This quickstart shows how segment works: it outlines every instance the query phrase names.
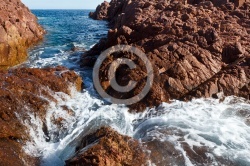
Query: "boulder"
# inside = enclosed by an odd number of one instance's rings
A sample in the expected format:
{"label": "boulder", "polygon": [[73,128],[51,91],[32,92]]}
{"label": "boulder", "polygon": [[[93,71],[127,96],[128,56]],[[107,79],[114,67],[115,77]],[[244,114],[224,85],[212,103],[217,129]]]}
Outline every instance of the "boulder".
{"label": "boulder", "polygon": [[146,165],[147,158],[139,142],[127,136],[122,135],[110,128],[102,127],[95,132],[83,138],[80,145],[76,149],[76,154],[70,159],[66,161],[66,166],[124,166],[122,165],[131,166],[135,166]]}

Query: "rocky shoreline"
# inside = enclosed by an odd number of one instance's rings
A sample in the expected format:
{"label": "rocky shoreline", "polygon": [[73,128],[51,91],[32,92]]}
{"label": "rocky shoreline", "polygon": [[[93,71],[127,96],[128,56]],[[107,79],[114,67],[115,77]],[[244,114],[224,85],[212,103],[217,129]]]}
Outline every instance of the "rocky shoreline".
{"label": "rocky shoreline", "polygon": [[[210,97],[217,97],[217,94],[223,92],[225,96],[235,95],[249,99],[250,61],[250,47],[249,43],[250,35],[250,28],[249,24],[250,18],[249,7],[250,9],[250,3],[246,3],[238,8],[232,3],[221,3],[216,5],[209,1],[191,4],[181,1],[164,1],[154,2],[145,0],[141,1],[139,0],[131,1],[127,0],[119,1],[113,0],[109,3],[105,2],[98,6],[95,12],[89,14],[92,19],[101,19],[109,21],[110,27],[107,38],[103,39],[88,52],[83,55],[82,59],[83,65],[88,58],[94,55],[98,55],[107,48],[120,44],[128,44],[142,49],[153,64],[154,68],[154,83],[148,95],[140,102],[131,106],[131,109],[139,111],[147,107],[154,107],[164,102],[168,102],[173,99],[183,100],[187,101],[193,98]],[[132,93],[125,94],[117,92],[109,85],[106,71],[112,61],[106,61],[100,71],[101,78],[101,83],[106,92],[113,95],[117,98],[128,98],[136,95],[145,84],[145,75],[146,71],[141,67],[140,71],[134,70],[128,71],[126,67],[119,68],[117,82],[124,85],[130,79],[139,83]],[[123,52],[122,54],[109,56],[112,58],[123,57],[131,59],[138,59],[137,57]]]}
{"label": "rocky shoreline", "polygon": [[[222,93],[226,96],[234,95],[250,99],[250,93],[250,7],[250,2],[242,3],[222,3],[211,1],[177,1],[173,0],[163,1],[135,0],[111,0],[111,3],[105,2],[98,6],[95,12],[88,14],[92,18],[98,20],[105,20],[109,22],[110,28],[107,38],[103,38],[93,48],[82,55],[80,66],[93,66],[97,55],[108,48],[120,44],[136,46],[146,53],[153,65],[155,79],[151,90],[143,100],[131,106],[131,111],[138,112],[142,111],[147,107],[154,107],[159,105],[163,102],[169,102],[173,99],[189,101],[194,98],[208,97],[219,98],[218,94]],[[4,0],[0,5],[1,9],[0,16],[0,118],[0,165],[40,165],[40,159],[26,154],[22,147],[31,139],[27,127],[23,122],[30,123],[30,113],[37,117],[43,122],[42,126],[46,141],[50,140],[45,121],[46,112],[50,101],[57,102],[54,93],[61,92],[70,95],[70,89],[73,85],[78,91],[82,90],[82,79],[75,72],[62,67],[40,69],[18,68],[7,70],[2,70],[21,63],[27,58],[27,48],[41,40],[45,32],[37,22],[37,18],[18,0]],[[185,159],[179,156],[173,146],[156,140],[144,143],[143,147],[138,140],[122,135],[108,127],[103,127],[83,138],[75,150],[75,155],[66,161],[66,166],[83,165],[128,165],[133,166],[146,165],[149,159],[163,166],[168,160],[172,160],[181,165],[185,164]],[[137,95],[145,84],[147,75],[142,62],[135,55],[125,52],[121,52],[110,56],[103,64],[100,71],[100,80],[106,92],[122,99]],[[139,82],[135,90],[126,94],[116,92],[110,85],[106,71],[112,61],[120,57],[125,57],[135,61],[139,68],[131,71],[125,66],[119,67],[117,74],[118,84],[125,85],[131,80]],[[188,156],[197,163],[212,163],[205,155],[210,150],[205,147],[201,149],[197,148],[193,151],[183,143]],[[219,164],[235,165],[229,161],[218,158]],[[161,163],[157,159],[165,155],[169,155]],[[71,111],[64,106],[63,110],[70,115]],[[61,118],[52,120],[60,125]],[[144,146],[151,150],[151,155],[145,151]],[[164,147],[164,151],[158,151],[157,147]]]}
{"label": "rocky shoreline", "polygon": [[[70,71],[64,67],[59,66],[55,68],[36,69],[22,68],[19,67],[7,70],[9,68],[24,62],[27,58],[27,49],[43,39],[45,32],[45,30],[38,24],[36,16],[32,14],[30,10],[19,0],[2,0],[0,6],[1,9],[0,14],[0,161],[0,165],[10,165],[14,166],[27,165],[40,165],[40,159],[26,154],[23,148],[26,144],[26,142],[31,141],[29,130],[25,124],[25,123],[29,123],[30,119],[29,115],[32,114],[44,122],[47,113],[47,109],[51,101],[58,102],[54,95],[58,92],[62,92],[70,95],[70,91],[73,86],[80,92],[82,89],[82,79],[74,71]],[[47,129],[45,124],[43,130],[46,136]],[[68,111],[66,107],[63,110]]]}

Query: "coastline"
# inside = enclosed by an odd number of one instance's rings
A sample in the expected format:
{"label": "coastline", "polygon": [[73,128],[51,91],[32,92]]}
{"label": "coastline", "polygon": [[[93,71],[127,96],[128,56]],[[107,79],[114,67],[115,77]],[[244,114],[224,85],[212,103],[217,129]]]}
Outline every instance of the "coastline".
{"label": "coastline", "polygon": [[[107,37],[103,38],[106,24],[100,24],[96,21],[91,28],[91,24],[83,25],[72,19],[67,24],[79,25],[78,36],[84,30],[92,34],[85,39],[96,38],[88,41],[87,47],[79,38],[80,47],[72,38],[76,38],[70,30],[59,35],[51,35],[48,40],[35,47],[32,53],[36,57],[25,64],[27,67],[18,67],[0,71],[0,122],[1,126],[0,133],[1,142],[0,153],[1,164],[8,165],[51,165],[55,164],[71,166],[76,165],[128,165],[132,166],[145,165],[201,165],[205,163],[209,165],[237,165],[250,163],[247,155],[250,150],[250,144],[245,143],[249,140],[250,112],[250,61],[249,28],[250,13],[244,12],[250,4],[247,3],[239,8],[231,3],[224,4],[217,6],[208,1],[197,4],[186,4],[179,1],[153,2],[146,0],[123,1],[112,0],[110,3],[106,2],[97,7],[95,12],[89,14],[90,18],[109,22],[109,28]],[[140,102],[127,107],[116,103],[111,104],[100,97],[90,75],[96,60],[103,51],[118,44],[123,44],[133,46],[143,51],[153,66],[154,81],[150,91]],[[145,84],[148,75],[144,63],[133,54],[123,51],[108,56],[100,68],[100,82],[104,90],[118,99],[124,99],[137,95]],[[134,61],[139,68],[131,70],[125,65],[118,67],[116,77],[119,84],[124,86],[132,80],[138,83],[135,89],[125,95],[112,87],[107,72],[113,61],[120,58],[126,58]],[[50,27],[58,27],[57,32],[63,31],[59,27],[63,25],[69,29],[66,25],[54,20],[63,18],[58,17],[50,22],[43,21]],[[100,38],[99,42],[92,47],[91,45]],[[94,32],[99,25],[100,32]],[[52,9],[39,11],[56,11]],[[34,38],[31,43],[36,43]]]}

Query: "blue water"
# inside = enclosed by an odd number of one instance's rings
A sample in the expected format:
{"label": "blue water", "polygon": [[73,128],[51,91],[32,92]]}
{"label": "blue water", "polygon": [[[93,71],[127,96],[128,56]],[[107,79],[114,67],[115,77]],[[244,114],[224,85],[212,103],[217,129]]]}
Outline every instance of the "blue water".
{"label": "blue water", "polygon": [[[24,64],[30,67],[39,67],[37,68],[52,66],[62,65],[72,69],[79,67],[80,66],[76,65],[79,58],[83,51],[91,48],[94,44],[98,42],[100,38],[106,37],[107,31],[107,22],[103,21],[99,21],[93,20],[88,17],[90,10],[32,10],[33,13],[38,17],[38,21],[44,28],[47,32],[43,41],[39,44],[33,48],[29,50],[29,60]],[[72,47],[77,47],[77,51],[71,51]]]}

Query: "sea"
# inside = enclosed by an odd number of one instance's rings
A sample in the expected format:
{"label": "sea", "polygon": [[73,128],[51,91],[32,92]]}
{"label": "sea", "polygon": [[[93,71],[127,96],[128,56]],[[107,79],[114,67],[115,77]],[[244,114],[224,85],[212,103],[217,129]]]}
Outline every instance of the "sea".
{"label": "sea", "polygon": [[[43,41],[29,50],[29,59],[22,66],[33,68],[39,68],[52,67],[60,65],[75,71],[84,79],[84,88],[81,92],[77,92],[73,86],[71,89],[71,96],[60,92],[52,95],[59,101],[55,102],[51,101],[47,109],[46,121],[42,122],[38,117],[29,112],[30,122],[23,122],[29,129],[30,134],[32,138],[23,148],[29,154],[41,159],[42,165],[47,166],[61,166],[65,165],[65,161],[74,155],[76,147],[83,137],[93,132],[104,125],[112,128],[121,134],[129,136],[140,141],[141,146],[149,156],[153,153],[158,154],[158,157],[149,159],[148,165],[165,166],[227,165],[250,166],[250,102],[244,99],[233,96],[226,97],[224,101],[217,99],[195,99],[189,102],[185,102],[174,100],[169,103],[163,103],[159,107],[147,109],[142,113],[129,113],[128,108],[124,105],[111,104],[102,99],[95,90],[92,79],[92,68],[80,67],[79,63],[80,57],[84,51],[88,50],[96,44],[101,38],[106,37],[109,27],[107,22],[93,20],[88,17],[90,10],[31,10],[37,17],[39,22],[47,32]],[[63,117],[62,125],[55,124],[52,119],[55,117]],[[74,112],[70,115],[64,112],[61,106],[66,106]],[[43,123],[48,127],[48,135],[45,135],[43,131]],[[203,157],[198,152],[199,150],[205,152]],[[199,160],[201,158],[205,160]]]}

